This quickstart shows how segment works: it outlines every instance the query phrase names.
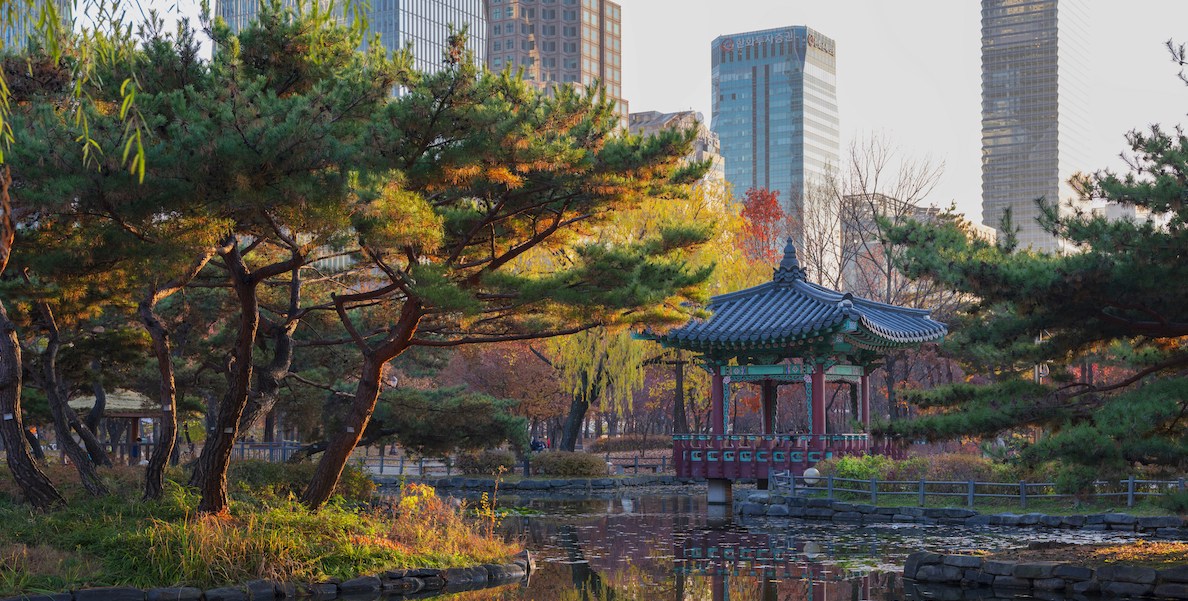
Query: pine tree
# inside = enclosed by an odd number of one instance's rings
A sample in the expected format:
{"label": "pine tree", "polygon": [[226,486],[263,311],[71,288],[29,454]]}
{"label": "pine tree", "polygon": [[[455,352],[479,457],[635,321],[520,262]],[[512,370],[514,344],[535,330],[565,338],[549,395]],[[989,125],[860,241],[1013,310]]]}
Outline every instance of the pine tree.
{"label": "pine tree", "polygon": [[[968,312],[961,316],[944,348],[977,372],[994,375],[992,384],[966,384],[915,395],[914,401],[931,412],[927,417],[890,426],[893,432],[915,437],[946,438],[967,435],[987,437],[1026,426],[1041,427],[1043,434],[1023,452],[1030,463],[1054,460],[1065,466],[1064,488],[1080,491],[1102,473],[1119,472],[1133,465],[1176,467],[1188,466],[1188,361],[1188,309],[1181,301],[1188,293],[1188,227],[1188,136],[1156,126],[1147,131],[1128,134],[1130,172],[1120,175],[1107,170],[1075,178],[1073,184],[1088,198],[1101,198],[1138,211],[1139,218],[1112,221],[1080,211],[1060,211],[1051,203],[1038,199],[1043,229],[1070,242],[1077,249],[1067,254],[1041,254],[969,237],[960,219],[950,217],[936,225],[915,224],[894,229],[890,238],[909,247],[904,265],[909,275],[930,277],[976,299]],[[1032,368],[1043,363],[1051,367],[1051,378],[1036,383]],[[1096,377],[1094,366],[1119,366],[1109,378]]]}

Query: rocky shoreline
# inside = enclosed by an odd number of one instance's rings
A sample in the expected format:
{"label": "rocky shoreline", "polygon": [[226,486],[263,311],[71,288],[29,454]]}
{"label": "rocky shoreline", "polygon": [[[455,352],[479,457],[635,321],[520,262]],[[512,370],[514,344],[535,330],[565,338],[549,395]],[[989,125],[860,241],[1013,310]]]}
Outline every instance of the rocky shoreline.
{"label": "rocky shoreline", "polygon": [[26,594],[7,598],[0,601],[277,601],[287,599],[307,599],[325,601],[346,597],[354,601],[374,600],[389,595],[425,597],[503,585],[523,581],[535,566],[530,555],[526,552],[506,564],[489,564],[463,568],[433,569],[399,569],[343,581],[334,580],[318,583],[285,583],[262,580],[251,581],[242,586],[213,588],[205,590],[193,587],[164,587],[145,590],[128,587],[104,587],[49,594]]}
{"label": "rocky shoreline", "polygon": [[958,554],[949,555],[927,552],[916,552],[908,557],[903,571],[904,578],[918,582],[959,585],[965,588],[985,588],[1057,592],[1085,595],[1092,594],[1110,597],[1154,597],[1176,599],[1188,599],[1188,565],[1158,570],[1154,568],[1129,565],[1113,565],[1094,568],[1070,563],[1054,561],[1013,561]]}
{"label": "rocky shoreline", "polygon": [[1122,513],[1109,513],[1066,515],[1051,515],[1039,513],[1016,514],[1012,513],[984,514],[965,508],[888,507],[844,502],[834,500],[783,495],[767,491],[756,491],[734,504],[735,513],[745,516],[756,515],[854,523],[905,523],[958,525],[971,527],[1000,526],[1033,528],[1076,529],[1094,531],[1121,531],[1142,533],[1161,538],[1182,539],[1188,538],[1188,522],[1176,515],[1140,517]]}

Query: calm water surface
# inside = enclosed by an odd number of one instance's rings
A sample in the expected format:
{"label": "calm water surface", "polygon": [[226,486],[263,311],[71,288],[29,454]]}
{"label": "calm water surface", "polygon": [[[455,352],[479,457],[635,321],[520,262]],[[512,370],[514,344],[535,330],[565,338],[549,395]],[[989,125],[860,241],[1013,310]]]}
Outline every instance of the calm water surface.
{"label": "calm water surface", "polygon": [[[1026,546],[1029,542],[1047,540],[1072,542],[1135,541],[1134,533],[1061,531],[999,528],[973,530],[960,527],[900,524],[850,525],[785,519],[710,517],[704,502],[704,491],[690,490],[687,494],[659,496],[625,495],[596,500],[521,500],[516,504],[540,511],[542,515],[505,520],[508,536],[521,538],[537,560],[537,568],[528,583],[439,597],[453,601],[644,600],[648,601],[723,600],[885,601],[964,598],[960,589],[934,588],[922,590],[897,578],[905,557],[913,551],[995,550]],[[963,593],[969,599],[986,599],[990,592]]]}

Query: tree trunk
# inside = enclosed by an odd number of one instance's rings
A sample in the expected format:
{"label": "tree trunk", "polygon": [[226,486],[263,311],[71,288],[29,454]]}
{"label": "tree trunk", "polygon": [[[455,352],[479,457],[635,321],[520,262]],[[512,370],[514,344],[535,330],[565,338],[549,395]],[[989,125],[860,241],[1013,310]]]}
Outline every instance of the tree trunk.
{"label": "tree trunk", "polygon": [[164,470],[175,448],[177,432],[176,407],[176,391],[173,362],[167,330],[153,310],[154,301],[151,295],[139,304],[139,316],[150,336],[160,378],[158,400],[161,411],[161,429],[146,468],[144,496],[145,501],[159,499],[163,493]]}
{"label": "tree trunk", "polygon": [[574,452],[576,447],[576,443],[581,431],[584,419],[589,406],[583,395],[580,393],[574,396],[568,413],[562,429],[562,436],[560,450],[570,452]]}
{"label": "tree trunk", "polygon": [[674,361],[675,373],[675,391],[673,417],[673,429],[675,434],[685,434],[689,432],[689,427],[685,408],[684,369],[685,363],[683,359],[681,351],[678,349],[676,353],[676,360]]}
{"label": "tree trunk", "polygon": [[17,340],[15,326],[8,317],[4,304],[0,301],[0,436],[3,440],[7,464],[18,486],[30,504],[37,508],[45,508],[65,503],[65,499],[31,457],[21,410],[22,365],[20,348]]}
{"label": "tree trunk", "polygon": [[27,428],[24,431],[25,437],[29,444],[33,457],[41,462],[45,462],[45,454],[39,439],[36,434]]}
{"label": "tree trunk", "polygon": [[249,272],[236,240],[232,238],[228,249],[220,252],[231,274],[230,279],[240,306],[239,326],[234,347],[227,391],[219,405],[213,431],[209,433],[191,479],[191,485],[199,488],[200,496],[198,512],[208,514],[225,514],[228,510],[227,484],[226,477],[239,423],[246,405],[252,377],[252,352],[259,323],[258,282]]}
{"label": "tree trunk", "polygon": [[264,417],[272,411],[277,401],[284,378],[288,375],[292,362],[294,349],[292,336],[299,322],[295,321],[289,323],[274,326],[275,351],[268,366],[257,373],[257,385],[250,396],[239,423],[238,428],[241,438]]}
{"label": "tree trunk", "polygon": [[96,462],[107,459],[106,453],[102,453],[102,459],[92,456],[74,440],[73,431],[84,428],[74,412],[67,404],[59,378],[56,361],[61,345],[58,327],[48,306],[44,303],[37,303],[38,309],[45,321],[48,338],[45,350],[41,354],[40,383],[46,396],[53,419],[58,446],[75,466],[79,474],[81,483],[90,495],[98,497],[108,495],[109,491],[100,479],[96,470]]}
{"label": "tree trunk", "polygon": [[359,442],[370,420],[378,399],[384,367],[408,348],[423,314],[420,302],[410,299],[405,302],[398,320],[383,343],[373,351],[364,350],[360,376],[356,391],[343,423],[342,432],[327,432],[327,447],[319,462],[314,475],[302,496],[302,501],[312,509],[320,508],[332,495],[351,453]]}
{"label": "tree trunk", "polygon": [[[106,402],[105,386],[97,375],[92,384],[93,392],[95,396],[95,402],[84,421],[85,425],[91,432],[99,432],[99,424],[105,410]],[[97,372],[99,365],[99,361],[92,361],[92,367]]]}

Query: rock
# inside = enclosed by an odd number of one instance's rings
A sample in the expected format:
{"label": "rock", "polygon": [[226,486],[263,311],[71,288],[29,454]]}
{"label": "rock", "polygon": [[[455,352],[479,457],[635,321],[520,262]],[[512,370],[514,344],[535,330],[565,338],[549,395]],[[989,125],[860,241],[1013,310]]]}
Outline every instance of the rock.
{"label": "rock", "polygon": [[1095,580],[1088,580],[1086,581],[1073,582],[1067,585],[1067,590],[1077,594],[1094,594],[1100,591],[1100,583]]}
{"label": "rock", "polygon": [[1101,581],[1101,591],[1104,595],[1125,596],[1144,596],[1153,592],[1154,584],[1144,584],[1129,582],[1118,582],[1120,581],[1109,582]]}
{"label": "rock", "polygon": [[1140,529],[1145,530],[1156,530],[1162,528],[1179,528],[1182,524],[1182,520],[1177,516],[1151,516],[1138,518],[1137,524]]}
{"label": "rock", "polygon": [[1084,525],[1092,525],[1105,524],[1105,518],[1104,514],[1090,514],[1085,516]]}
{"label": "rock", "polygon": [[494,583],[500,583],[523,580],[527,574],[526,570],[520,565],[512,564],[491,565],[487,566],[488,576],[488,581]]}
{"label": "rock", "polygon": [[771,505],[766,508],[766,516],[783,517],[789,516],[790,512],[788,507],[784,505]]}
{"label": "rock", "polygon": [[339,590],[341,595],[376,593],[380,592],[382,588],[382,583],[379,578],[372,576],[363,576],[342,582],[339,586]]}
{"label": "rock", "polygon": [[998,576],[1008,576],[1012,575],[1017,564],[1011,561],[993,560],[985,560],[982,566],[982,570],[990,574]]}
{"label": "rock", "polygon": [[1160,580],[1169,582],[1184,583],[1188,583],[1188,564],[1165,569],[1159,571]]}
{"label": "rock", "polygon": [[1032,587],[1039,590],[1045,590],[1049,591],[1062,590],[1065,588],[1066,584],[1065,580],[1053,577],[1051,578],[1040,578],[1032,580]]}
{"label": "rock", "polygon": [[1063,564],[1056,567],[1053,571],[1053,576],[1066,579],[1066,580],[1079,581],[1091,580],[1094,576],[1094,570],[1086,567],[1066,564]]}
{"label": "rock", "polygon": [[946,555],[942,561],[943,564],[963,568],[981,568],[983,561],[981,557],[970,555]]}
{"label": "rock", "polygon": [[1183,539],[1188,538],[1188,528],[1161,528],[1156,531],[1157,536],[1166,538]]}
{"label": "rock", "polygon": [[1019,516],[1019,526],[1034,526],[1039,524],[1041,519],[1045,517],[1044,514],[1036,513],[1030,513]]}
{"label": "rock", "polygon": [[965,522],[965,518],[950,518],[946,517],[944,518],[939,518],[939,523],[945,525],[949,525],[962,526]]}
{"label": "rock", "polygon": [[[334,599],[338,597],[338,584],[335,582],[324,582],[311,585],[311,590],[313,598],[320,601]],[[211,601],[208,595],[207,601]]]}
{"label": "rock", "polygon": [[1060,528],[1063,521],[1062,516],[1050,515],[1043,515],[1039,521],[1039,525],[1049,528]]}
{"label": "rock", "polygon": [[925,513],[924,508],[916,507],[900,507],[896,513],[900,515],[905,515],[915,517],[925,517]]}
{"label": "rock", "polygon": [[1083,530],[1090,531],[1104,531],[1109,529],[1109,526],[1103,523],[1097,524],[1088,524],[1088,523],[1082,527]]}
{"label": "rock", "polygon": [[486,569],[480,566],[466,568],[453,568],[447,569],[443,575],[444,580],[452,587],[462,585],[486,584],[488,577]]}
{"label": "rock", "polygon": [[891,523],[893,516],[877,513],[872,513],[870,514],[864,514],[864,522],[869,523]]}
{"label": "rock", "polygon": [[421,579],[424,584],[424,591],[435,591],[443,589],[446,585],[446,582],[444,578],[440,576],[428,576]]}
{"label": "rock", "polygon": [[960,582],[964,571],[957,567],[938,564],[922,565],[917,571],[915,579],[919,581],[928,582]]}
{"label": "rock", "polygon": [[1133,515],[1122,513],[1108,513],[1103,515],[1104,523],[1111,525],[1119,524],[1124,525],[1133,525],[1138,522],[1138,518]]}
{"label": "rock", "polygon": [[892,516],[892,523],[918,523],[921,518],[916,517],[908,515],[899,514]]}
{"label": "rock", "polygon": [[1068,515],[1061,517],[1061,526],[1071,528],[1079,528],[1086,524],[1086,516],[1082,515]]}
{"label": "rock", "polygon": [[814,498],[806,499],[805,506],[811,508],[832,508],[833,503],[830,499]]}
{"label": "rock", "polygon": [[1016,514],[1010,514],[1005,513],[1001,514],[994,514],[989,516],[991,525],[1001,525],[1014,526],[1018,524],[1019,516]]}
{"label": "rock", "polygon": [[835,511],[831,508],[814,507],[810,506],[805,509],[804,517],[812,519],[831,519]]}
{"label": "rock", "polygon": [[1136,524],[1107,524],[1108,529],[1112,531],[1121,531],[1132,532],[1136,530]]}
{"label": "rock", "polygon": [[758,503],[747,502],[741,504],[738,512],[742,515],[764,515],[766,508],[765,506]]}
{"label": "rock", "polygon": [[1154,592],[1155,596],[1160,597],[1180,599],[1188,599],[1188,584],[1180,583],[1164,583],[1155,587]]}
{"label": "rock", "polygon": [[936,553],[926,552],[915,552],[910,554],[905,562],[903,574],[904,578],[911,579],[915,579],[918,569],[922,566],[940,563],[943,559],[942,555]]}
{"label": "rock", "polygon": [[942,514],[941,517],[966,519],[977,515],[977,512],[973,510],[964,508],[945,508],[941,510]]}
{"label": "rock", "polygon": [[202,590],[194,587],[167,587],[165,588],[156,588],[148,590],[146,596],[146,601],[201,601],[203,596]]}
{"label": "rock", "polygon": [[1027,589],[1031,588],[1031,580],[1027,579],[1019,578],[1012,576],[1000,575],[994,577],[993,586],[996,588],[1023,589]]}
{"label": "rock", "polygon": [[611,488],[615,486],[615,480],[608,478],[598,478],[590,481],[590,485],[595,488]]}
{"label": "rock", "polygon": [[421,578],[441,576],[442,570],[431,568],[417,568],[417,569],[406,570],[406,576]]}
{"label": "rock", "polygon": [[291,599],[308,597],[312,596],[312,590],[305,584],[290,582],[276,583],[276,588],[278,596],[282,599]]}
{"label": "rock", "polygon": [[74,598],[79,601],[144,601],[146,595],[143,590],[129,587],[102,587],[100,588],[92,588],[75,591]]}
{"label": "rock", "polygon": [[852,512],[856,511],[856,506],[850,503],[836,502],[832,505],[832,509],[836,512]]}
{"label": "rock", "polygon": [[753,503],[768,503],[771,495],[768,491],[756,491],[749,494],[746,501]]}
{"label": "rock", "polygon": [[1025,563],[1020,563],[1016,565],[1012,575],[1022,578],[1036,579],[1051,578],[1055,569],[1059,564],[1056,562],[1029,562]]}
{"label": "rock", "polygon": [[272,601],[278,598],[276,587],[274,582],[263,580],[251,580],[246,585],[249,598],[253,601]]}
{"label": "rock", "polygon": [[865,504],[854,505],[854,510],[861,513],[866,514],[875,514],[879,508],[877,506]]}
{"label": "rock", "polygon": [[845,511],[843,512],[839,511],[832,516],[833,521],[850,522],[860,522],[863,520],[864,514],[856,511]]}
{"label": "rock", "polygon": [[1096,574],[1097,579],[1102,582],[1118,582],[1142,584],[1155,584],[1159,574],[1155,569],[1145,567],[1126,565],[1111,565],[1101,567],[1097,569]]}
{"label": "rock", "polygon": [[248,601],[247,593],[241,589],[233,587],[221,587],[212,589],[205,590],[204,597],[206,601]]}
{"label": "rock", "polygon": [[992,523],[993,516],[987,515],[975,515],[969,517],[964,520],[964,524],[966,527],[977,528],[988,526]]}
{"label": "rock", "polygon": [[892,516],[899,513],[899,508],[895,507],[879,507],[876,511],[880,514]]}
{"label": "rock", "polygon": [[989,586],[993,584],[995,576],[984,572],[978,569],[968,569],[963,572],[962,584],[978,586]]}
{"label": "rock", "polygon": [[421,591],[424,587],[424,583],[420,578],[409,576],[407,577],[385,581],[383,585],[384,592],[398,593],[402,595],[410,595]]}
{"label": "rock", "polygon": [[524,480],[519,482],[519,489],[524,490],[545,490],[553,488],[553,482],[548,480]]}

